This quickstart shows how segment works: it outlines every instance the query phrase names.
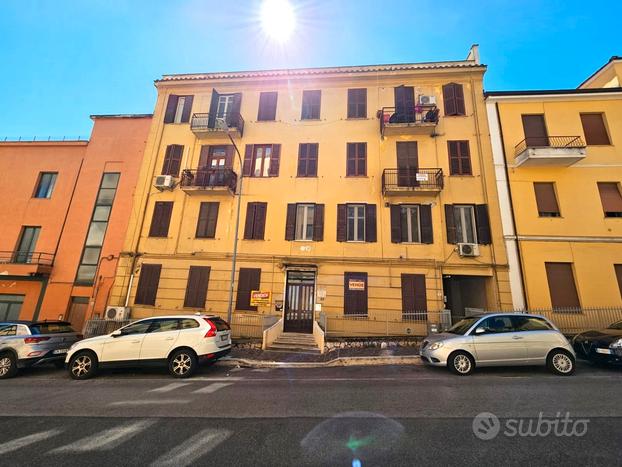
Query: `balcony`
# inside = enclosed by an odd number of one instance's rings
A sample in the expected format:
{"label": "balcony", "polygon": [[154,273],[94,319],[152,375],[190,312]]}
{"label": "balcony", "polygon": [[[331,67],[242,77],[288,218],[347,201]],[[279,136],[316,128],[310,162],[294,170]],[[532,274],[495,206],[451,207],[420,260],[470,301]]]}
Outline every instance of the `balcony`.
{"label": "balcony", "polygon": [[401,169],[393,168],[383,169],[382,180],[382,191],[384,196],[399,195],[436,195],[443,189],[444,185],[443,169],[437,168]]}
{"label": "balcony", "polygon": [[217,118],[215,114],[205,113],[196,113],[192,115],[191,124],[191,129],[198,138],[220,138],[229,136],[242,138],[244,127],[244,121],[240,113],[236,112],[232,112]]}
{"label": "balcony", "polygon": [[51,253],[16,251],[0,251],[0,275],[30,276],[39,275],[50,275],[53,266],[55,255]]}
{"label": "balcony", "polygon": [[180,188],[189,195],[196,194],[216,193],[235,194],[237,183],[237,175],[233,170],[224,168],[222,169],[206,169],[201,169],[191,170],[187,169],[182,172],[180,183]]}
{"label": "balcony", "polygon": [[433,134],[439,121],[439,110],[436,105],[416,105],[411,111],[402,113],[396,113],[396,107],[383,107],[378,113],[380,121],[380,130],[382,136],[397,135],[429,135]]}
{"label": "balcony", "polygon": [[581,160],[586,157],[586,145],[579,136],[548,136],[546,137],[530,137],[525,139],[515,146],[515,162],[516,166],[534,167],[539,166],[569,166]]}

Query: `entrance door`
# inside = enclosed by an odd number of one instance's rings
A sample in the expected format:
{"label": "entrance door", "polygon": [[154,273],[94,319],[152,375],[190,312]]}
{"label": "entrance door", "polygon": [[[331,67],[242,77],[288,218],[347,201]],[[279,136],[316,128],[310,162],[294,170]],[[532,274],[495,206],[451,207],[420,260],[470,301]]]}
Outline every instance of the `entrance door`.
{"label": "entrance door", "polygon": [[412,187],[419,186],[416,177],[418,169],[418,149],[417,142],[397,142],[397,156],[398,178],[398,186],[405,187]]}
{"label": "entrance door", "polygon": [[68,320],[71,324],[74,329],[80,332],[83,328],[89,301],[89,297],[81,297],[73,296],[71,298],[71,302],[68,315]]}
{"label": "entrance door", "polygon": [[285,303],[284,328],[284,332],[312,333],[313,329],[314,300],[315,284],[315,272],[311,271],[287,271],[287,279]]}
{"label": "entrance door", "polygon": [[522,115],[522,120],[525,138],[525,141],[528,147],[545,147],[549,145],[548,135],[543,114],[537,114],[535,115]]}

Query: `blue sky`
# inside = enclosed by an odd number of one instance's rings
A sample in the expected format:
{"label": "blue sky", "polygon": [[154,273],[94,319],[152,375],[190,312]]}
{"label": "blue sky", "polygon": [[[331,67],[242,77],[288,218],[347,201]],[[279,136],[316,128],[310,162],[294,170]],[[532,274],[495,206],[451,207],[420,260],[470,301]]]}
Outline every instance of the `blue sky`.
{"label": "blue sky", "polygon": [[492,1],[406,0],[291,0],[297,13],[297,28],[291,41],[280,46],[267,39],[259,24],[260,0],[0,0],[0,48],[3,110],[0,114],[0,138],[22,136],[88,136],[91,128],[90,114],[123,113],[151,113],[155,102],[154,80],[163,74],[272,68],[371,64],[464,59],[471,43],[479,43],[483,62],[489,66],[485,81],[487,90],[550,88],[573,88],[614,55],[622,55],[621,25],[622,1],[532,0]]}

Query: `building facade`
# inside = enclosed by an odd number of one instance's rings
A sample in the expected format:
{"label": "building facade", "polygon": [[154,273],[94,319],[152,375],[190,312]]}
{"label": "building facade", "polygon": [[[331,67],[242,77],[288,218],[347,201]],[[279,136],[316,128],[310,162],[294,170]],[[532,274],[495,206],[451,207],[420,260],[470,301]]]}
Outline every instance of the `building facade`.
{"label": "building facade", "polygon": [[504,231],[510,265],[512,290],[515,308],[544,309],[566,309],[616,307],[622,306],[622,197],[620,189],[622,178],[622,59],[615,57],[574,90],[507,91],[486,93],[488,114]]}
{"label": "building facade", "polygon": [[5,201],[5,208],[0,211],[0,319],[68,319],[79,330],[87,317],[103,313],[114,277],[117,259],[122,248],[132,204],[132,198],[142,160],[144,147],[151,121],[151,115],[116,116],[92,116],[94,127],[89,141],[6,141],[0,143],[0,171],[3,175],[0,195]]}
{"label": "building facade", "polygon": [[[367,321],[390,319],[399,323],[409,315],[449,309],[458,317],[470,308],[495,309],[512,307],[482,85],[484,71],[474,46],[466,60],[451,62],[180,75],[167,75],[156,82],[158,97],[126,240],[111,297],[111,305],[131,304],[132,318],[204,310],[227,316],[238,204],[241,199],[233,300],[234,313],[264,313],[283,317],[284,330],[309,332],[320,311],[330,318],[357,317]],[[356,319],[343,324],[342,334],[356,334]],[[255,307],[251,301],[251,291],[263,292],[264,303]]]}

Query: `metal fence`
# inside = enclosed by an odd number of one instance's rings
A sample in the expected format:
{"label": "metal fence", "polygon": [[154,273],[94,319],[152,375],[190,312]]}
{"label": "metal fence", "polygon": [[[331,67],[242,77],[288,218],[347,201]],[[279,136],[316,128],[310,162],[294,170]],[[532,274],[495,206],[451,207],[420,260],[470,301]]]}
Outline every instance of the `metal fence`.
{"label": "metal fence", "polygon": [[541,315],[547,318],[553,323],[565,334],[570,335],[593,329],[600,329],[608,327],[612,323],[622,320],[622,308],[572,308],[570,309],[532,309],[527,311],[528,313]]}
{"label": "metal fence", "polygon": [[320,318],[320,323],[328,337],[403,336],[426,336],[433,327],[440,332],[451,326],[451,314],[449,310],[441,310],[443,311],[403,313],[376,312],[365,315],[325,315]]}

